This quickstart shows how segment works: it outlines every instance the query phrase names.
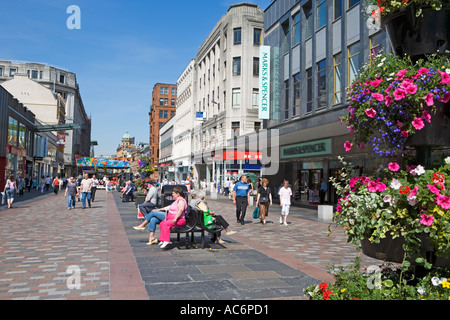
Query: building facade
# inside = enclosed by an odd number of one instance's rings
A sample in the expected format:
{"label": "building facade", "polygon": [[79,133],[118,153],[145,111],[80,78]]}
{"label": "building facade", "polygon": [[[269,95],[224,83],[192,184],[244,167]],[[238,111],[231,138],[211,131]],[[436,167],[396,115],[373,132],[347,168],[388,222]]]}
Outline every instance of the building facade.
{"label": "building facade", "polygon": [[[262,120],[258,119],[259,75],[259,52],[260,46],[263,42],[264,13],[256,4],[240,3],[229,7],[228,11],[218,22],[199,49],[195,60],[196,78],[194,85],[194,106],[197,117],[192,131],[193,177],[201,180],[205,179],[218,183],[231,176],[236,168],[232,168],[237,158],[227,164],[223,159],[222,154],[228,150],[234,150],[234,142],[237,137],[262,129]],[[218,156],[219,160],[215,161]]]}
{"label": "building facade", "polygon": [[183,166],[174,160],[173,157],[174,148],[175,149],[173,141],[174,135],[174,129],[176,122],[175,116],[173,116],[161,127],[159,132],[160,136],[160,144],[159,148],[160,152],[158,176],[157,177],[161,182],[163,179],[172,180],[182,180],[176,178],[176,174],[179,169]]}
{"label": "building facade", "polygon": [[[69,176],[76,174],[75,156],[90,156],[91,128],[91,119],[87,114],[82,100],[79,85],[76,78],[76,74],[47,64],[17,61],[0,61],[0,84],[6,81],[13,79],[16,74],[21,75],[25,75],[32,80],[51,90],[56,97],[64,102],[65,106],[64,123],[68,124],[75,123],[79,125],[79,129],[69,130],[61,132],[64,137],[64,153],[62,162],[64,169],[64,175]],[[41,120],[38,115],[36,113],[36,119]]]}
{"label": "building facade", "polygon": [[[283,179],[288,179],[292,186],[298,178],[299,193],[305,202],[317,203],[321,179],[327,182],[330,177],[339,178],[341,166],[337,156],[341,155],[354,164],[354,168],[358,173],[369,172],[376,167],[375,159],[371,154],[370,150],[346,152],[343,146],[348,137],[348,131],[338,118],[347,114],[346,89],[356,76],[361,66],[382,49],[390,51],[388,39],[383,31],[369,30],[362,14],[362,1],[346,0],[275,0],[265,11],[264,18],[265,45],[270,46],[271,60],[271,84],[270,119],[266,120],[268,130],[277,129],[279,134],[280,148],[280,161],[278,173],[268,176],[273,186],[278,186]],[[327,202],[334,204],[337,200],[332,185],[328,183]]]}
{"label": "building facade", "polygon": [[158,176],[159,152],[160,154],[159,147],[160,143],[159,138],[160,137],[159,130],[171,117],[175,115],[177,95],[177,84],[166,84],[158,83],[154,85],[152,93],[152,103],[149,114],[150,131],[149,136],[149,155],[152,160],[151,164],[156,170],[152,178],[157,178]]}

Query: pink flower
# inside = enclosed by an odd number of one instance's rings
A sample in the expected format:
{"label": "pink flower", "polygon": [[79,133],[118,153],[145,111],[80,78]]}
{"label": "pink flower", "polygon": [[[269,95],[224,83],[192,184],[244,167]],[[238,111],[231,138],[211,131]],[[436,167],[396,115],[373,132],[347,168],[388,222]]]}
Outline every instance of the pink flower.
{"label": "pink flower", "polygon": [[401,134],[406,138],[409,136],[408,131],[404,131],[406,130],[402,131],[401,130]]}
{"label": "pink flower", "polygon": [[399,167],[398,163],[394,162],[392,162],[388,164],[388,167],[390,171],[398,171],[400,169],[400,165]]}
{"label": "pink flower", "polygon": [[425,103],[426,101],[427,106],[431,106],[434,105],[433,94],[431,93],[426,93],[428,94],[424,97]]}
{"label": "pink flower", "polygon": [[368,109],[366,109],[365,112],[368,117],[373,118],[376,114],[377,112],[372,108]]}
{"label": "pink flower", "polygon": [[439,70],[438,71],[438,72],[441,76],[441,83],[450,83],[450,75],[449,75],[445,72],[443,72]]}
{"label": "pink flower", "polygon": [[433,193],[436,195],[440,195],[440,193],[439,189],[438,189],[433,185],[427,184],[428,189]]}
{"label": "pink flower", "polygon": [[353,127],[349,126],[347,126],[348,131],[349,129],[349,133],[351,136],[354,132],[354,131]]}
{"label": "pink flower", "polygon": [[336,211],[339,212],[343,211],[342,210],[342,206],[338,205],[336,207]]}
{"label": "pink flower", "polygon": [[438,100],[444,103],[447,103],[450,99],[450,93],[447,93],[445,94],[439,99]]}
{"label": "pink flower", "polygon": [[390,96],[389,95],[385,96],[385,105],[389,107],[391,104],[393,100],[394,99]]}
{"label": "pink flower", "polygon": [[446,209],[450,209],[450,196],[440,195],[441,194],[437,195],[436,203],[442,207],[442,208],[446,210]]}
{"label": "pink flower", "polygon": [[394,98],[397,102],[398,101],[406,97],[405,91],[399,88],[397,88],[394,92]]}
{"label": "pink flower", "polygon": [[422,113],[422,114],[421,118],[429,123],[431,123],[431,115],[427,112],[429,111],[425,110]]}
{"label": "pink flower", "polygon": [[405,89],[411,85],[412,84],[412,80],[410,79],[405,79],[400,85],[401,88]]}
{"label": "pink flower", "polygon": [[419,130],[423,129],[425,125],[423,121],[423,119],[415,117],[413,121],[412,122],[413,127],[417,130]]}
{"label": "pink flower", "polygon": [[405,88],[405,92],[408,94],[414,94],[416,93],[418,88],[416,87],[418,86],[413,85],[409,85],[409,86]]}
{"label": "pink flower", "polygon": [[421,68],[418,70],[418,74],[420,75],[425,74],[429,72],[429,69],[425,68]]}
{"label": "pink flower", "polygon": [[415,197],[418,191],[418,186],[415,186],[411,191],[409,195],[408,194],[408,199]]}
{"label": "pink flower", "polygon": [[387,187],[386,186],[384,183],[379,183],[376,185],[376,189],[378,192],[382,192],[385,191]]}
{"label": "pink flower", "polygon": [[382,81],[381,79],[377,79],[375,80],[370,82],[370,85],[373,87],[378,87],[379,85]]}
{"label": "pink flower", "polygon": [[372,93],[372,97],[376,98],[375,99],[379,101],[383,101],[384,100],[384,96],[382,94],[378,93]]}
{"label": "pink flower", "polygon": [[368,184],[368,191],[371,192],[376,192],[377,190],[377,183],[374,181],[370,181]]}
{"label": "pink flower", "polygon": [[396,80],[402,80],[405,75],[406,74],[408,70],[406,69],[402,69],[404,70],[400,70],[397,74],[398,78],[397,76]]}
{"label": "pink flower", "polygon": [[404,126],[404,123],[397,120],[397,125],[400,129],[401,128]]}
{"label": "pink flower", "polygon": [[427,226],[431,226],[435,218],[433,216],[429,216],[425,213],[421,215],[420,223]]}
{"label": "pink flower", "polygon": [[347,152],[351,150],[352,146],[352,145],[353,144],[348,141],[347,140],[344,144],[344,147]]}

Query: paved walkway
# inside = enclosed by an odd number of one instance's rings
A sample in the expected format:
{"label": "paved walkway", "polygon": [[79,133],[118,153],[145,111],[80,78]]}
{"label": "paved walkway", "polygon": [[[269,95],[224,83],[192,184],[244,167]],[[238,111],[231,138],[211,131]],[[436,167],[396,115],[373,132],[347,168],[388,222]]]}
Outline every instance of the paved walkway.
{"label": "paved walkway", "polygon": [[[184,236],[181,244],[176,243],[174,235],[167,250],[162,250],[156,245],[147,247],[148,233],[135,231],[131,228],[138,223],[134,203],[122,203],[117,192],[107,193],[98,190],[96,199],[91,208],[83,210],[78,202],[76,210],[67,210],[67,200],[62,194],[56,195],[50,192],[43,195],[26,196],[11,209],[0,205],[0,300],[21,299],[102,299],[127,300],[132,299],[169,300],[194,299],[199,300],[220,299],[224,300],[271,299],[304,299],[303,289],[309,285],[332,279],[327,271],[329,265],[348,265],[356,256],[355,246],[348,244],[341,229],[337,228],[331,235],[327,236],[328,223],[318,221],[314,210],[292,207],[288,227],[278,224],[278,206],[274,205],[270,210],[269,223],[265,226],[251,218],[253,207],[249,207],[245,226],[236,223],[233,203],[225,198],[207,201],[211,208],[224,216],[237,233],[229,237],[224,236],[225,245],[212,244],[208,249],[184,249]],[[363,265],[380,264],[375,260],[363,256]],[[194,241],[200,241],[198,233]]]}

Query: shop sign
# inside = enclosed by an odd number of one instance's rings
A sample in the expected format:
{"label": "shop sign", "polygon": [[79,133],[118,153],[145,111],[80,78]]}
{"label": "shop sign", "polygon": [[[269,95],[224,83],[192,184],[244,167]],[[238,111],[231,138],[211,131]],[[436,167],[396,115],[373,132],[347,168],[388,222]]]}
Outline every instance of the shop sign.
{"label": "shop sign", "polygon": [[270,46],[260,46],[260,66],[259,75],[260,73],[259,82],[259,119],[269,119],[270,113]]}
{"label": "shop sign", "polygon": [[325,140],[320,140],[292,145],[285,146],[281,147],[281,156],[280,154],[281,159],[286,159],[302,157],[306,157],[324,155],[332,153],[331,146],[331,139],[323,139]]}

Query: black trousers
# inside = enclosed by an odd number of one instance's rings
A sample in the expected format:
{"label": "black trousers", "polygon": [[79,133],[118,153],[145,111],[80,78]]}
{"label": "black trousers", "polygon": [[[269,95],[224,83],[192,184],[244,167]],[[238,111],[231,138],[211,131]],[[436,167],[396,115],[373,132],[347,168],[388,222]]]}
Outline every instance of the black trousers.
{"label": "black trousers", "polygon": [[[220,215],[216,215],[214,218],[216,224],[222,226],[224,230],[228,228],[229,226],[228,222]],[[219,233],[214,233],[212,239],[214,241],[216,240],[217,236],[220,237],[221,237],[221,232],[217,232]]]}
{"label": "black trousers", "polygon": [[91,201],[94,202],[95,198],[96,191],[97,187],[91,187]]}
{"label": "black trousers", "polygon": [[156,208],[156,205],[150,202],[146,202],[148,203],[143,203],[138,205],[139,209],[144,216],[148,214],[154,209]]}
{"label": "black trousers", "polygon": [[248,204],[248,198],[246,197],[236,197],[236,217],[238,221],[243,221],[245,217],[246,211]]}

